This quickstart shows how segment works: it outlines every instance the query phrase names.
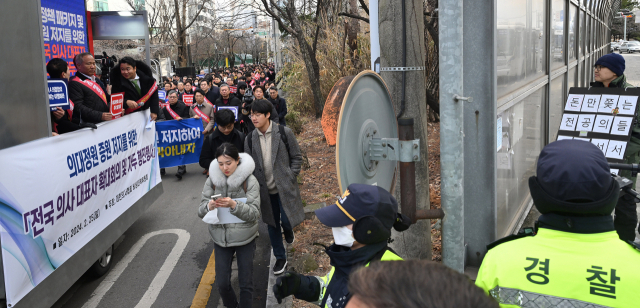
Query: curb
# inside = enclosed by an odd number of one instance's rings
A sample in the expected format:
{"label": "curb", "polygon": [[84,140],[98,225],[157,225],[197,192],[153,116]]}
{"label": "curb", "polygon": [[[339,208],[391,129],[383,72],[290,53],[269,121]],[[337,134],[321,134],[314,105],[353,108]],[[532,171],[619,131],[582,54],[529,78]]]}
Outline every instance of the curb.
{"label": "curb", "polygon": [[[266,305],[267,308],[275,307],[280,308],[291,308],[293,305],[293,297],[289,296],[282,301],[282,304],[278,304],[277,300],[273,294],[272,290],[277,278],[272,269],[275,264],[276,260],[273,254],[273,250],[272,248],[271,253],[269,271],[269,278],[267,290]],[[285,242],[285,248],[287,246]]]}

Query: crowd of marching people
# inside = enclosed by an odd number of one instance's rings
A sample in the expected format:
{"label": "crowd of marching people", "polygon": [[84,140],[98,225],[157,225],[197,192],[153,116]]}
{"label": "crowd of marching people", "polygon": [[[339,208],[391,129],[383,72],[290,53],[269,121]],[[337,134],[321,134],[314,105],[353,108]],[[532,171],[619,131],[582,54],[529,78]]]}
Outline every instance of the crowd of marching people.
{"label": "crowd of marching people", "polygon": [[[640,301],[636,287],[640,272],[637,268],[640,247],[615,229],[612,214],[620,197],[620,185],[612,179],[606,159],[601,151],[591,143],[575,140],[564,140],[550,143],[540,152],[536,175],[528,179],[533,202],[541,214],[535,228],[490,244],[474,285],[462,274],[435,263],[415,260],[404,261],[390,246],[392,231],[401,232],[407,230],[413,222],[399,211],[398,202],[387,190],[373,185],[351,184],[337,202],[314,212],[319,221],[332,229],[334,243],[325,249],[333,265],[325,277],[308,276],[288,270],[285,243],[292,244],[295,240],[294,229],[305,217],[297,179],[301,171],[303,158],[295,134],[286,126],[287,102],[279,95],[273,65],[254,65],[216,70],[212,73],[195,76],[173,76],[159,84],[146,64],[128,57],[122,58],[110,75],[110,85],[104,85],[97,75],[94,57],[87,53],[78,55],[74,60],[78,73],[71,77],[65,60],[53,59],[46,65],[49,77],[68,79],[71,109],[51,111],[54,134],[62,134],[113,119],[109,104],[109,93],[124,92],[123,116],[149,109],[151,119],[157,121],[179,121],[189,118],[201,120],[204,138],[199,163],[206,177],[196,214],[208,224],[208,230],[214,243],[216,284],[225,307],[251,307],[253,296],[253,264],[259,220],[266,224],[275,262],[270,270],[278,277],[271,291],[278,302],[291,295],[323,307],[375,308],[390,307],[578,307],[635,307]],[[596,63],[597,72],[604,75],[611,68],[611,81],[623,75],[619,59],[610,57]],[[240,291],[238,297],[231,285],[232,260],[236,258]],[[222,222],[218,212],[229,212],[233,219]],[[176,176],[181,180],[187,166],[179,166]],[[160,99],[158,91],[164,91],[164,99]]]}

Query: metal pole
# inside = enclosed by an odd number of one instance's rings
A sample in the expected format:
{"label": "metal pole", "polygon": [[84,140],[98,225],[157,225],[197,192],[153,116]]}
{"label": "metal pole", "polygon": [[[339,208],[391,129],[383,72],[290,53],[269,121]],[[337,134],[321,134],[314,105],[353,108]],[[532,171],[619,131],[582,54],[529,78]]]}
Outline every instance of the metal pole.
{"label": "metal pole", "polygon": [[442,208],[445,213],[442,226],[442,258],[445,265],[461,273],[464,273],[464,257],[465,253],[464,236],[464,188],[463,184],[464,174],[463,106],[465,101],[453,99],[455,96],[463,96],[463,0],[439,0],[439,57],[440,111],[441,121],[440,125],[441,173],[441,188]]}
{"label": "metal pole", "polygon": [[627,19],[626,15],[623,17],[624,21],[624,41],[628,40],[627,39],[626,21]]}
{"label": "metal pole", "polygon": [[[150,48],[149,27],[145,27],[145,47],[146,59],[145,61],[148,66],[151,66]],[[148,14],[146,10],[142,12],[144,17],[145,24],[148,25]]]}
{"label": "metal pole", "polygon": [[[412,223],[416,223],[416,195],[415,166],[415,162],[399,162],[401,194],[402,212],[409,217]],[[414,140],[414,122],[413,118],[400,118],[398,121],[398,130],[399,140]]]}

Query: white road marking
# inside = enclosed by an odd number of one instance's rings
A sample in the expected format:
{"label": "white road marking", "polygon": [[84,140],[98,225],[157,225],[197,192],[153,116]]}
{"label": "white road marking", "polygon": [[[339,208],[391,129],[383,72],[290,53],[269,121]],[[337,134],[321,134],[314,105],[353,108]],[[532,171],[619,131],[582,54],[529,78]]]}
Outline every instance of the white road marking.
{"label": "white road marking", "polygon": [[115,267],[111,269],[107,276],[93,292],[90,299],[81,308],[96,308],[104,296],[117,280],[144,245],[151,237],[162,234],[174,234],[178,235],[178,239],[175,245],[151,283],[149,287],[138,303],[134,308],[140,308],[151,307],[163,287],[185,248],[190,238],[190,234],[186,231],[181,229],[166,229],[152,232],[145,235],[138,241]]}

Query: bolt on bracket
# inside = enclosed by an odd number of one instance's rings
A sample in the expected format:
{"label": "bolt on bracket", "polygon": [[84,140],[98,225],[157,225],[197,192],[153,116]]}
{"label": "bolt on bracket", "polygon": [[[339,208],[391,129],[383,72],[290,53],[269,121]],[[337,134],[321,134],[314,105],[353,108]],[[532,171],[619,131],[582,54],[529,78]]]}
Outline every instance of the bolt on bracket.
{"label": "bolt on bracket", "polygon": [[420,139],[410,140],[400,140],[397,138],[373,138],[369,143],[369,149],[365,155],[368,155],[370,160],[375,161],[389,161],[412,162],[420,161]]}

